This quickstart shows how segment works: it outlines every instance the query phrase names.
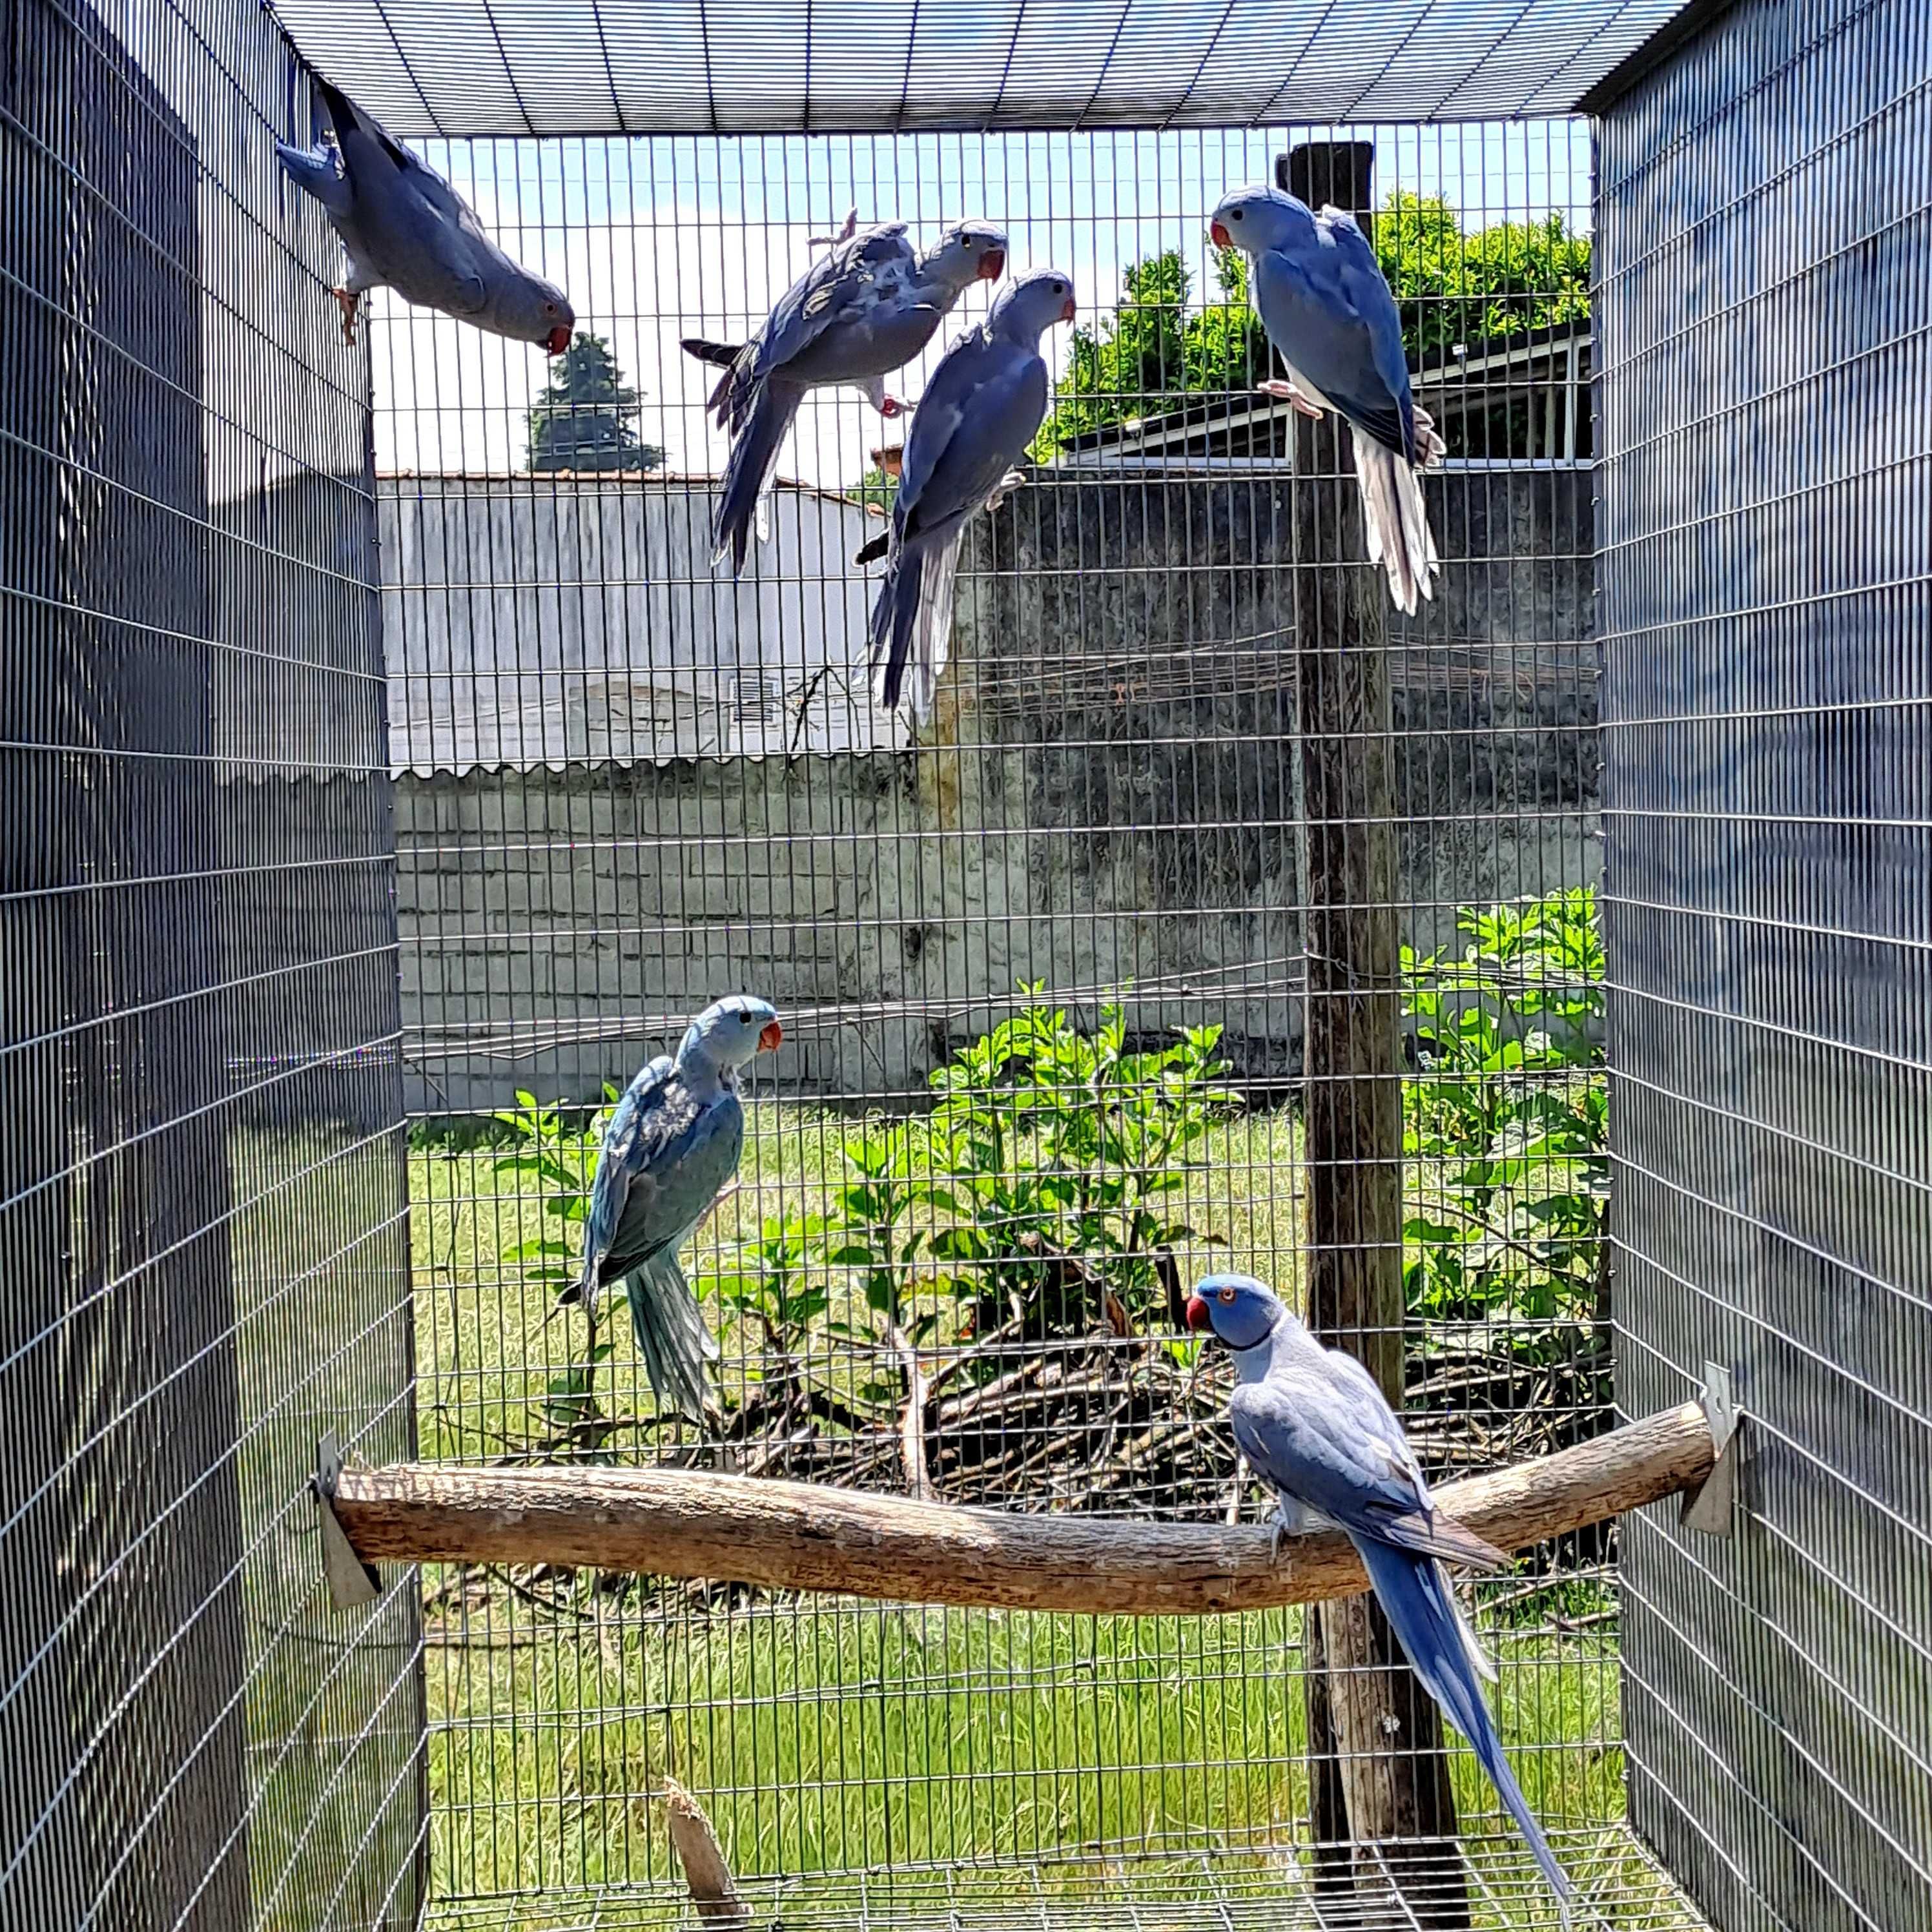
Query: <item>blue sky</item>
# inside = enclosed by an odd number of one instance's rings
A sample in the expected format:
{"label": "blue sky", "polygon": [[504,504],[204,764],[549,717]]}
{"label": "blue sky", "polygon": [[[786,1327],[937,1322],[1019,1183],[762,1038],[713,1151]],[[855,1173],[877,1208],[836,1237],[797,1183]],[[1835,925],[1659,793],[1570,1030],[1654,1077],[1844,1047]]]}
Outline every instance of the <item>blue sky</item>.
{"label": "blue sky", "polygon": [[[1194,270],[1196,291],[1212,289],[1204,222],[1227,188],[1269,177],[1274,158],[1289,141],[1336,132],[1376,141],[1378,199],[1396,187],[1444,196],[1470,227],[1556,210],[1580,228],[1588,226],[1590,155],[1587,123],[1556,121],[1347,130],[1202,130],[1083,134],[431,142],[415,145],[453,181],[512,254],[563,283],[584,326],[607,337],[646,400],[640,433],[668,451],[671,470],[710,473],[722,465],[724,446],[703,421],[705,373],[676,346],[687,333],[738,340],[811,258],[806,238],[829,231],[855,205],[862,221],[902,218],[926,233],[970,215],[992,220],[1010,232],[1013,271],[1052,266],[1071,274],[1088,326],[1118,298],[1124,266],[1164,248],[1179,247]],[[377,458],[380,468],[520,468],[524,459],[525,408],[542,379],[542,355],[411,311],[376,297]],[[872,447],[898,436],[848,392],[808,404],[781,473],[830,485],[856,479]],[[946,340],[983,311],[988,292],[974,290],[923,362],[900,378],[901,392],[914,398]],[[1072,332],[1050,338],[1049,352],[1064,359]]]}

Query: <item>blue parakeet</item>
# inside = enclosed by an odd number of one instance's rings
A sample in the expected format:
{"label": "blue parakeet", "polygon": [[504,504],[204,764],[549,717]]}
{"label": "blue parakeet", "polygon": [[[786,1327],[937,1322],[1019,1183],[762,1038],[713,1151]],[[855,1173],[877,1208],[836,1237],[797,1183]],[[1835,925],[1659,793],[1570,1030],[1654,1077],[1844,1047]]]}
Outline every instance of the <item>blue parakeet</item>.
{"label": "blue parakeet", "polygon": [[973,514],[1022,480],[1012,470],[1037,431],[1046,409],[1051,382],[1039,343],[1046,329],[1076,315],[1071,280],[1055,271],[1028,275],[1000,294],[983,326],[965,334],[948,350],[922,395],[902,455],[900,482],[889,522],[886,571],[871,621],[871,661],[878,702],[894,709],[904,694],[917,721],[929,716],[950,644],[955,570],[964,526]]}
{"label": "blue parakeet", "polygon": [[638,1348],[658,1399],[698,1414],[708,1405],[704,1364],[718,1352],[677,1262],[677,1255],[736,1172],[743,1147],[744,1121],[736,1076],[758,1052],[778,1047],[783,1032],[774,1008],[756,998],[736,995],[716,1002],[690,1023],[675,1057],[658,1056],[644,1066],[621,1097],[606,1128],[593,1184],[580,1276],[562,1298],[580,1301],[593,1318],[602,1288],[621,1282],[628,1300]]}
{"label": "blue parakeet", "polygon": [[1377,1598],[1417,1676],[1472,1748],[1568,1917],[1574,1888],[1552,1852],[1510,1768],[1481,1687],[1495,1673],[1457,1605],[1443,1560],[1492,1570],[1507,1561],[1502,1552],[1435,1509],[1400,1422],[1366,1368],[1348,1355],[1324,1348],[1262,1282],[1233,1274],[1203,1280],[1186,1306],[1189,1328],[1211,1330],[1235,1358],[1239,1378],[1228,1407],[1234,1436],[1250,1466],[1276,1493],[1277,1534],[1339,1526],[1359,1553]]}
{"label": "blue parakeet", "polygon": [[1250,293],[1271,344],[1289,369],[1290,381],[1261,386],[1313,417],[1334,409],[1350,423],[1370,560],[1384,566],[1394,602],[1408,615],[1432,594],[1438,558],[1428,524],[1417,472],[1440,461],[1444,448],[1429,416],[1414,404],[1397,306],[1367,238],[1352,218],[1330,206],[1316,214],[1298,198],[1271,187],[1254,187],[1229,194],[1214,212],[1209,230],[1216,246],[1240,249],[1251,257]]}
{"label": "blue parakeet", "polygon": [[847,234],[829,238],[832,248],[786,291],[752,341],[736,348],[692,338],[682,346],[700,360],[726,367],[706,406],[734,440],[713,527],[714,562],[730,554],[734,574],[742,571],[758,505],[770,482],[780,446],[806,394],[814,387],[856,386],[886,417],[900,414],[904,405],[885,392],[884,377],[920,354],[967,288],[977,280],[996,280],[1004,271],[1008,241],[1003,232],[982,224],[956,226],[922,254],[914,249],[902,223],[853,231],[849,218]]}
{"label": "blue parakeet", "polygon": [[337,88],[318,77],[316,86],[332,132],[312,151],[277,142],[280,164],[296,185],[320,203],[342,242],[348,262],[345,281],[333,292],[342,312],[345,339],[352,344],[358,296],[370,288],[387,286],[409,302],[440,311],[486,331],[562,353],[569,345],[576,317],[562,290],[520,266],[488,238],[475,214],[447,182],[397,142]]}

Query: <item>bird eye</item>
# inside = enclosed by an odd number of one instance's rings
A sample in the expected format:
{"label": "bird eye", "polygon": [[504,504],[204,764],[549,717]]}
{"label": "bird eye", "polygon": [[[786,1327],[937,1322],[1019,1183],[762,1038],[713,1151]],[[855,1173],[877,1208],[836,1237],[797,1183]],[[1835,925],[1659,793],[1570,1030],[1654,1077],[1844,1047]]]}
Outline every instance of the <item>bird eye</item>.
{"label": "bird eye", "polygon": [[1232,1286],[1222,1287],[1217,1292],[1217,1298],[1222,1304],[1232,1304],[1236,1298],[1237,1291]]}
{"label": "bird eye", "polygon": [[1244,212],[1238,208],[1231,211],[1231,216],[1232,220],[1238,221],[1244,218]]}
{"label": "bird eye", "polygon": [[1052,291],[1056,296],[1064,295],[1065,292],[1065,285],[1063,282],[1056,280],[1053,284]]}

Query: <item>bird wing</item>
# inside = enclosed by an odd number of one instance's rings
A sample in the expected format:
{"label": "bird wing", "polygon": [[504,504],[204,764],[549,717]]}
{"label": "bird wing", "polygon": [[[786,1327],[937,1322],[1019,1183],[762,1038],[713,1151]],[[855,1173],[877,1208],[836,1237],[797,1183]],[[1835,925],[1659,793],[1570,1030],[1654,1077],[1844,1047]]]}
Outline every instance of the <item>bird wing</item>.
{"label": "bird wing", "polygon": [[1410,376],[1398,307],[1368,238],[1351,216],[1330,206],[1324,206],[1317,221],[1317,232],[1330,238],[1336,254],[1342,290],[1367,332],[1373,368],[1401,418],[1404,455],[1413,464],[1416,458]]}
{"label": "bird wing", "polygon": [[982,504],[1036,433],[1048,400],[1046,366],[1039,355],[993,339],[976,328],[950,348],[920,400],[902,460],[901,480],[892,508],[892,537],[900,544],[928,536],[944,536]]}
{"label": "bird wing", "polygon": [[[728,1088],[704,1102],[695,1100],[669,1060],[660,1060],[644,1070],[626,1097],[636,1096],[636,1105],[626,1118],[621,1103],[608,1130],[586,1234],[586,1261],[595,1252],[598,1281],[606,1283],[622,1277],[668,1249],[674,1251],[698,1225],[736,1168],[742,1148],[743,1116],[737,1096]],[[603,1174],[607,1164],[614,1169],[606,1203]]]}
{"label": "bird wing", "polygon": [[1348,1364],[1355,1373],[1330,1366],[1348,1361],[1310,1342],[1307,1351],[1284,1366],[1280,1358],[1264,1380],[1238,1386],[1229,1403],[1233,1432],[1251,1466],[1291,1498],[1318,1510],[1351,1532],[1408,1550],[1492,1568],[1505,1560],[1499,1551],[1433,1510],[1418,1468],[1381,1393],[1360,1364]]}
{"label": "bird wing", "polygon": [[[1357,304],[1364,302],[1372,314],[1379,305],[1341,242],[1318,240],[1308,244],[1263,250],[1256,256],[1252,283],[1256,304],[1271,340],[1284,359],[1352,423],[1390,449],[1413,458],[1412,406],[1409,402],[1405,363],[1399,392],[1392,388],[1378,364],[1376,328]],[[1400,314],[1370,256],[1370,270],[1400,338]],[[1365,249],[1366,242],[1351,223],[1348,227]]]}
{"label": "bird wing", "polygon": [[748,347],[751,359],[747,378],[755,382],[780,371],[832,326],[861,320],[872,309],[899,298],[913,280],[917,259],[906,237],[906,224],[895,222],[862,230],[815,261],[774,306],[763,329]]}

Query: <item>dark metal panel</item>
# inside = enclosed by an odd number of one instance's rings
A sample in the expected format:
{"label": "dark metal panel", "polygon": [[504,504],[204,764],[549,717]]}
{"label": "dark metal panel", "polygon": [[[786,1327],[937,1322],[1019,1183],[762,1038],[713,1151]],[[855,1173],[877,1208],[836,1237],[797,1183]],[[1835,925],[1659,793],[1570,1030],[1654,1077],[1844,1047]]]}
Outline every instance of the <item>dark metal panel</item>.
{"label": "dark metal panel", "polygon": [[0,1473],[0,1922],[28,1926],[404,1926],[416,1917],[423,1805],[418,1608],[406,1582],[358,1621],[335,1618],[322,1590],[304,1484],[324,1427],[362,1437],[368,1454],[406,1454],[414,1433],[397,1072],[393,866],[368,448],[367,366],[315,322],[317,269],[284,243],[266,111],[286,94],[293,58],[270,22],[241,4],[184,13],[140,0],[105,16],[72,0],[15,0],[0,17],[5,532],[0,560],[0,766],[6,860],[0,902],[7,1023],[0,1044],[0,1390],[10,1443]]}
{"label": "dark metal panel", "polygon": [[1842,0],[1821,9],[1738,4],[1618,100],[1601,125],[1598,223],[1605,810],[1624,1406],[1638,1414],[1694,1388],[1707,1360],[1730,1366],[1750,1422],[1751,1452],[1736,1539],[1699,1539],[1654,1511],[1626,1539],[1624,1690],[1634,1819],[1720,1927],[1904,1928],[1932,1925],[1932,449],[1918,428],[1932,370],[1932,17],[1912,0]]}

